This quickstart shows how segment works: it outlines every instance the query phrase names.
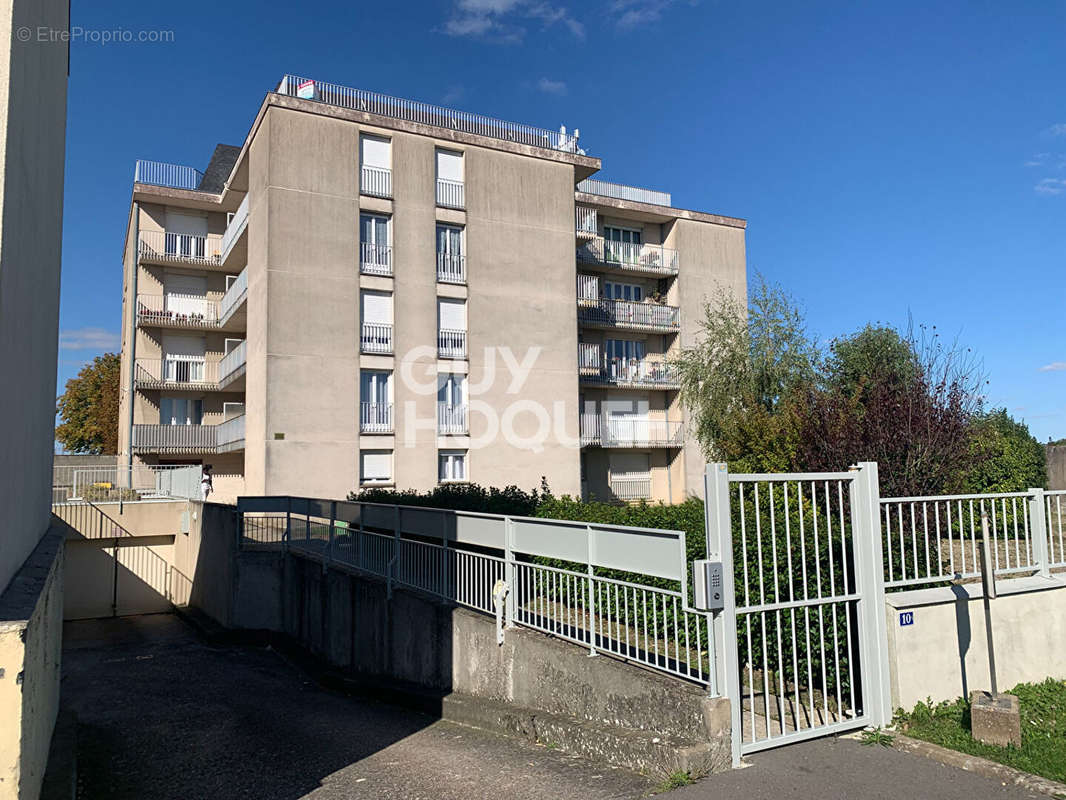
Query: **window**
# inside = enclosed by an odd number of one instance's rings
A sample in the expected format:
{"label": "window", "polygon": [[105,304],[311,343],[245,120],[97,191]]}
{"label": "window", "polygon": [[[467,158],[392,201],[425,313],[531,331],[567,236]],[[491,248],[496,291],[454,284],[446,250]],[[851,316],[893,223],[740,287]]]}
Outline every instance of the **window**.
{"label": "window", "polygon": [[207,313],[206,294],[206,277],[171,272],[167,272],[164,277],[165,309],[171,318],[185,319],[192,321],[205,318]]}
{"label": "window", "polygon": [[624,300],[626,301],[639,302],[643,299],[643,290],[642,286],[635,284],[626,284],[608,281],[604,281],[604,296],[609,299]]}
{"label": "window", "polygon": [[467,325],[466,306],[465,301],[456,299],[438,298],[438,305],[439,330],[466,331]]}
{"label": "window", "polygon": [[361,155],[361,166],[389,170],[391,166],[391,142],[388,138],[366,135],[362,135],[360,139]]}
{"label": "window", "polygon": [[360,456],[360,474],[362,483],[386,483],[392,481],[392,451],[361,451]]}
{"label": "window", "polygon": [[389,220],[387,216],[368,214],[363,213],[360,217],[361,243],[383,247],[387,247],[389,243],[388,224]]}
{"label": "window", "polygon": [[459,373],[444,373],[438,375],[438,403],[451,407],[461,406],[465,404],[466,390],[466,375]]}
{"label": "window", "polygon": [[383,371],[375,371],[363,370],[361,374],[361,385],[360,394],[362,402],[377,405],[388,405],[391,401],[391,373]]}
{"label": "window", "polygon": [[645,355],[645,342],[641,340],[639,341],[630,340],[608,339],[605,343],[605,350],[608,361],[622,360],[627,361],[644,359]]}
{"label": "window", "polygon": [[202,425],[202,399],[198,398],[176,397],[163,395],[160,400],[160,425]]}
{"label": "window", "polygon": [[463,173],[463,153],[461,152],[438,149],[436,152],[436,171],[438,180],[442,180],[456,182],[461,182],[464,180]]}
{"label": "window", "polygon": [[177,212],[167,210],[166,218],[165,252],[169,255],[191,258],[205,258],[205,241],[207,233],[207,218],[201,215]]}
{"label": "window", "polygon": [[460,481],[465,481],[467,478],[466,461],[467,451],[439,451],[439,482]]}
{"label": "window", "polygon": [[392,295],[388,293],[365,291],[361,293],[361,351],[369,353],[380,353],[387,354],[392,352],[392,337],[393,303]]}
{"label": "window", "polygon": [[444,225],[437,225],[437,253],[444,254],[452,256],[461,257],[463,253],[462,242],[462,228],[456,226]]}
{"label": "window", "polygon": [[245,404],[242,402],[223,402],[223,420],[228,421],[244,414],[245,412]]}
{"label": "window", "polygon": [[437,237],[437,277],[440,281],[450,283],[465,283],[465,261],[463,257],[463,231],[461,227],[446,225],[437,225],[436,231]]}
{"label": "window", "polygon": [[642,231],[635,229],[605,226],[604,230],[605,248],[605,256],[607,261],[625,263],[638,263],[642,242]]}
{"label": "window", "polygon": [[389,218],[384,215],[364,214],[360,215],[360,265],[363,272],[371,274],[390,275],[392,271],[391,266],[391,252],[389,244]]}
{"label": "window", "polygon": [[228,273],[225,277],[225,288],[228,293],[229,290],[239,277],[239,275],[228,275]]}
{"label": "window", "polygon": [[201,337],[166,335],[163,340],[163,379],[168,382],[186,383],[191,382],[200,382],[204,381],[205,360],[205,340]]}

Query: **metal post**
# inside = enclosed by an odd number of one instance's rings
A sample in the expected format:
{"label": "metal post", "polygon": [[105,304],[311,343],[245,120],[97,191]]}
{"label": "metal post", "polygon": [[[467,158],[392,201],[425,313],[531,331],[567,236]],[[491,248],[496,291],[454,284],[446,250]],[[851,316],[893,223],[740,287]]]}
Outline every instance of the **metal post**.
{"label": "metal post", "polygon": [[1046,578],[1050,578],[1050,564],[1048,542],[1048,530],[1046,514],[1046,497],[1042,488],[1030,488],[1029,491],[1033,496],[1028,500],[1029,506],[1030,534],[1033,560],[1034,566],[1039,566],[1039,575]]}
{"label": "metal post", "polygon": [[330,563],[334,561],[335,555],[335,536],[336,514],[337,501],[331,501],[330,506],[330,518],[328,534],[328,545],[326,563]]}
{"label": "metal post", "polygon": [[871,725],[878,727],[890,724],[892,719],[892,706],[887,637],[882,536],[880,525],[880,501],[877,462],[861,462],[852,469],[856,474],[849,491],[852,506],[854,566],[856,589],[859,596],[857,613],[862,650],[862,698]]}
{"label": "metal post", "polygon": [[139,240],[139,202],[133,202],[133,245],[132,274],[130,304],[130,319],[128,331],[129,339],[129,378],[127,384],[127,399],[128,409],[127,432],[127,465],[131,470],[133,465],[133,442],[135,399],[136,399],[135,388],[137,328],[137,301],[140,245]]}
{"label": "metal post", "polygon": [[990,600],[996,598],[995,578],[990,553],[990,538],[987,513],[982,511],[981,518],[982,540],[980,564],[983,592],[983,608],[984,612],[992,699],[996,700],[998,696],[994,647],[990,609]]}
{"label": "metal post", "polygon": [[730,702],[732,759],[733,767],[741,766],[742,725],[741,720],[742,704],[737,643],[732,521],[730,507],[729,480],[728,466],[724,463],[706,464],[704,479],[706,556],[708,560],[722,562],[723,609],[713,615],[713,646],[711,650],[715,657],[715,663],[711,665],[719,692],[723,692]]}
{"label": "metal post", "polygon": [[514,520],[508,516],[505,520],[505,572],[504,579],[508,589],[505,601],[506,623],[506,628],[514,628],[516,616],[515,599],[517,588],[515,580],[515,570],[513,553],[514,539]]}
{"label": "metal post", "polygon": [[586,530],[588,590],[587,594],[588,600],[588,622],[589,644],[589,657],[596,657],[595,640],[595,626],[594,573],[592,564],[594,555],[593,533],[591,525],[586,525]]}

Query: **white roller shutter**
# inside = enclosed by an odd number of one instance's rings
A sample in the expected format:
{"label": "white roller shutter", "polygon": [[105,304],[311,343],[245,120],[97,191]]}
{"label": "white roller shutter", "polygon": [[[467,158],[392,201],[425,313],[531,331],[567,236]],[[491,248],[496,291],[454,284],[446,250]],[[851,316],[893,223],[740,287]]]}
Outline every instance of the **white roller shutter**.
{"label": "white roller shutter", "polygon": [[393,321],[393,303],[391,294],[370,292],[362,292],[362,322],[376,324],[391,325]]}
{"label": "white roller shutter", "polygon": [[361,164],[364,166],[389,169],[391,164],[391,141],[385,138],[372,136],[362,136],[360,140],[361,150]]}
{"label": "white roller shutter", "polygon": [[444,150],[436,150],[436,162],[437,178],[442,179],[459,182],[463,182],[463,154],[459,152]]}
{"label": "white roller shutter", "polygon": [[439,326],[441,330],[450,330],[465,331],[467,327],[466,305],[464,300],[438,299],[438,306]]}
{"label": "white roller shutter", "polygon": [[392,455],[391,451],[363,451],[361,455],[361,478],[363,482],[381,482],[391,480]]}

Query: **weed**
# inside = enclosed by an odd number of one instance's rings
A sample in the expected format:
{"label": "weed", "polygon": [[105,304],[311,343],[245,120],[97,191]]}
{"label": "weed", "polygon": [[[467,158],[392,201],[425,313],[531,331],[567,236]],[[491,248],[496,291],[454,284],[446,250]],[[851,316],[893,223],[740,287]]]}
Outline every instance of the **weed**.
{"label": "weed", "polygon": [[894,735],[879,727],[866,729],[862,731],[861,736],[862,744],[868,746],[879,745],[885,747],[891,747],[894,741]]}
{"label": "weed", "polygon": [[694,779],[688,771],[675,771],[666,777],[657,788],[657,793],[665,792],[694,783]]}

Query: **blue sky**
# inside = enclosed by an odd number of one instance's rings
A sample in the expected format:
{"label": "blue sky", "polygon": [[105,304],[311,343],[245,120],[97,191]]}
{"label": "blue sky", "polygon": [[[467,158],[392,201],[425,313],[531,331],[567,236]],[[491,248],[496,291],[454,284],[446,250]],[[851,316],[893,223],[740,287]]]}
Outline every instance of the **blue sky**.
{"label": "blue sky", "polygon": [[241,144],[263,97],[287,72],[547,127],[580,127],[582,146],[605,163],[600,178],[672,191],[675,205],[746,218],[749,266],[789,289],[805,308],[813,331],[824,340],[877,320],[905,327],[910,316],[970,346],[985,360],[991,404],[1004,405],[1042,440],[1066,436],[1066,105],[1061,77],[1066,73],[1066,4],[1056,2],[822,3],[739,3],[650,0],[449,0],[444,2],[283,4],[263,0],[167,3],[73,1],[71,26],[100,31],[174,31],[170,44],[73,42],[69,96],[59,387],[94,355],[117,346],[121,309],[121,252],[135,158],[204,166],[216,142]]}

